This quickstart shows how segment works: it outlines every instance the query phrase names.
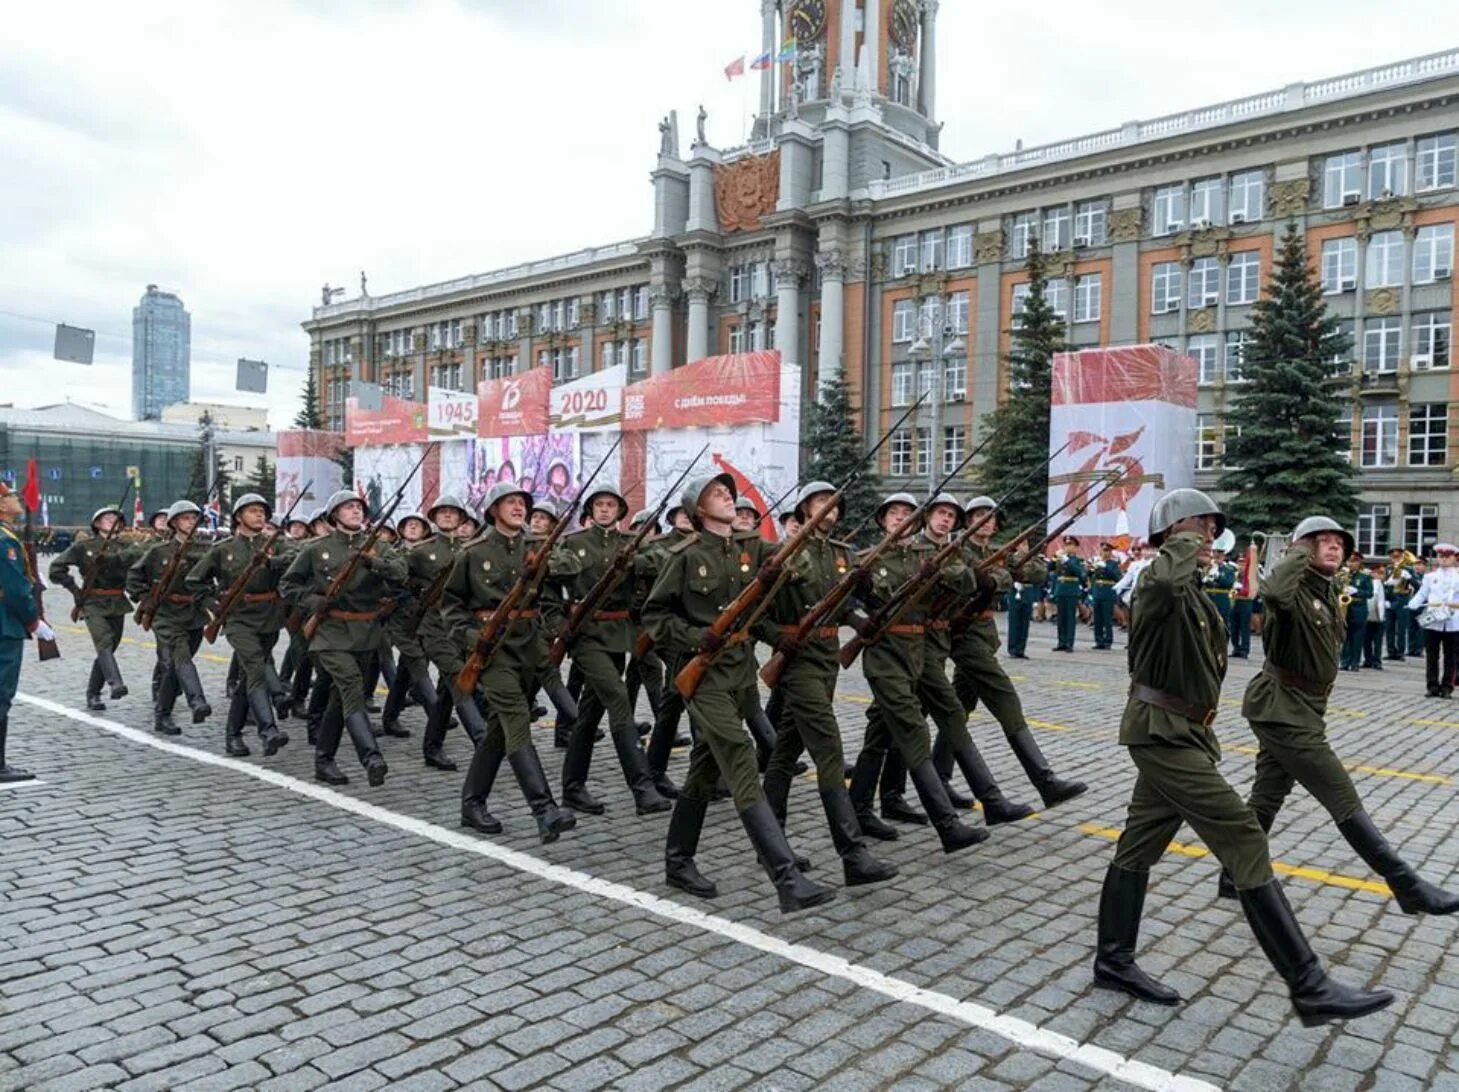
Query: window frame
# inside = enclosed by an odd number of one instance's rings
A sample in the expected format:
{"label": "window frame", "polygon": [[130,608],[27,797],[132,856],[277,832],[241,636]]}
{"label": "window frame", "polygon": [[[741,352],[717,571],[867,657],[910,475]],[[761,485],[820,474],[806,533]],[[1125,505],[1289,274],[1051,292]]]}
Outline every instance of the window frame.
{"label": "window frame", "polygon": [[[1455,225],[1453,221],[1442,223],[1419,226],[1414,236],[1411,269],[1413,285],[1433,284],[1452,279],[1454,266]],[[1426,268],[1421,269],[1421,262]]]}
{"label": "window frame", "polygon": [[1152,196],[1152,236],[1161,237],[1176,234],[1184,228],[1186,222],[1187,204],[1186,185],[1181,183],[1154,188]]}
{"label": "window frame", "polygon": [[1323,240],[1319,261],[1322,290],[1323,295],[1338,295],[1357,290],[1358,241],[1355,236],[1341,236]]}
{"label": "window frame", "polygon": [[1226,265],[1226,302],[1228,306],[1245,306],[1255,303],[1261,296],[1261,255],[1259,250],[1247,250],[1230,253]]}
{"label": "window frame", "polygon": [[[1415,147],[1415,192],[1422,193],[1455,187],[1459,182],[1459,131],[1437,133],[1417,139]],[[1424,182],[1425,173],[1429,175],[1430,181]]]}
{"label": "window frame", "polygon": [[1362,469],[1391,469],[1399,466],[1398,430],[1398,405],[1396,400],[1386,401],[1371,400],[1363,404],[1360,417],[1359,464]]}
{"label": "window frame", "polygon": [[[1265,219],[1266,173],[1264,169],[1257,168],[1233,173],[1229,176],[1227,195],[1227,224],[1233,224],[1258,222]],[[1256,209],[1252,211],[1254,193]],[[1238,186],[1240,190],[1240,202],[1238,206]]]}
{"label": "window frame", "polygon": [[1184,283],[1183,268],[1178,261],[1157,262],[1151,266],[1151,315],[1176,313],[1180,310]]}
{"label": "window frame", "polygon": [[1323,209],[1336,209],[1356,204],[1361,201],[1364,190],[1364,162],[1361,150],[1352,149],[1328,154],[1323,158]]}
{"label": "window frame", "polygon": [[1442,467],[1447,465],[1448,431],[1448,404],[1444,402],[1416,402],[1409,405],[1407,448],[1407,465],[1414,467]]}
{"label": "window frame", "polygon": [[[1403,348],[1403,321],[1401,316],[1373,316],[1365,320],[1363,338],[1363,361],[1365,374],[1390,374],[1397,371]],[[1371,348],[1376,344],[1378,351],[1375,355]]]}

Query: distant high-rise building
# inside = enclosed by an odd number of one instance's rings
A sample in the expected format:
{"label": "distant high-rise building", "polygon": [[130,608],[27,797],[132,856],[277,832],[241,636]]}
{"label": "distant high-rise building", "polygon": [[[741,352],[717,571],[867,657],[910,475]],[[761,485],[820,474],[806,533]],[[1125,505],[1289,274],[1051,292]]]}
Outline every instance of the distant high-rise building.
{"label": "distant high-rise building", "polygon": [[139,420],[160,419],[163,406],[188,400],[190,393],[190,316],[177,295],[160,290],[156,285],[148,285],[144,296],[134,311],[132,402],[134,416]]}

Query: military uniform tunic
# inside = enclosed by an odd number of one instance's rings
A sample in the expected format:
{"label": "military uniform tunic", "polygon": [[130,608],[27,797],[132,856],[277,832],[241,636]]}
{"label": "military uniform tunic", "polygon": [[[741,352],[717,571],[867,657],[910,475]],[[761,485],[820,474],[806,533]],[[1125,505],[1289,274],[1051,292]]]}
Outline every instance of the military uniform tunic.
{"label": "military uniform tunic", "polygon": [[1057,636],[1056,649],[1072,650],[1077,633],[1078,615],[1078,606],[1083,596],[1086,573],[1084,562],[1072,553],[1057,562],[1051,569],[1052,591],[1051,596],[1055,603],[1057,615]]}
{"label": "military uniform tunic", "polygon": [[[144,546],[124,542],[119,531],[107,547],[85,600],[80,605],[82,619],[97,651],[114,652],[120,643],[126,617],[132,611],[125,592],[128,568],[144,553]],[[91,537],[77,541],[51,561],[48,572],[49,583],[67,588],[76,596],[102,549],[102,537]],[[74,566],[82,578],[78,581],[70,572]]]}
{"label": "military uniform tunic", "polygon": [[[273,650],[284,622],[284,605],[278,589],[279,580],[289,561],[275,553],[259,565],[223,623],[223,632],[242,666],[247,692],[259,689],[269,690]],[[256,556],[268,549],[271,539],[262,533],[252,535],[238,534],[212,547],[186,575],[185,585],[192,594],[220,601]]]}
{"label": "military uniform tunic", "polygon": [[[164,670],[175,669],[178,664],[190,664],[202,641],[202,631],[208,620],[208,614],[200,596],[186,588],[185,577],[190,568],[201,560],[208,547],[194,538],[186,545],[186,554],[175,572],[170,588],[162,589],[152,627],[159,663]],[[129,597],[139,604],[145,603],[180,547],[180,541],[174,537],[153,544],[129,568],[126,581],[126,590]]]}
{"label": "military uniform tunic", "polygon": [[1369,603],[1374,594],[1372,577],[1364,572],[1357,572],[1348,579],[1348,586],[1352,587],[1351,600],[1347,607],[1345,620],[1346,630],[1342,648],[1341,665],[1345,669],[1358,670],[1362,661],[1364,632],[1369,612]]}
{"label": "military uniform tunic", "polygon": [[[34,596],[34,585],[26,561],[23,543],[8,525],[0,523],[0,722],[6,721],[18,686],[23,658],[24,641],[29,639],[39,621]],[[0,755],[0,766],[4,756]]]}
{"label": "military uniform tunic", "polygon": [[1118,560],[1111,558],[1094,563],[1091,567],[1089,575],[1091,586],[1090,595],[1093,614],[1094,645],[1096,649],[1107,649],[1112,647],[1114,632],[1114,609],[1116,598],[1115,586],[1119,581],[1122,574]]}

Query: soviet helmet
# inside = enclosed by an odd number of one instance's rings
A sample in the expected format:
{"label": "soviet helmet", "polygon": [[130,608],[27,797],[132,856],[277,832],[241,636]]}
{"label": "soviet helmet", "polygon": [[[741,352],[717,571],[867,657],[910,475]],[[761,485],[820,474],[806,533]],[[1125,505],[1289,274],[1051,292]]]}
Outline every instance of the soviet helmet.
{"label": "soviet helmet", "polygon": [[[525,504],[529,511],[533,504],[533,498],[530,492],[521,488],[515,482],[497,482],[488,492],[483,505],[483,512],[489,519],[493,514],[494,507],[497,503],[509,496],[518,495],[524,498]],[[470,512],[465,512],[467,518],[473,518]]]}
{"label": "soviet helmet", "polygon": [[630,521],[629,526],[631,530],[636,530],[648,523],[653,523],[656,532],[658,529],[658,522],[654,518],[654,514],[653,510],[645,509],[634,513]]}
{"label": "soviet helmet", "polygon": [[544,497],[533,501],[530,514],[541,512],[547,515],[555,521],[561,517],[562,507],[557,501],[549,497]]}
{"label": "soviet helmet", "polygon": [[1327,516],[1309,516],[1298,523],[1294,529],[1291,538],[1292,542],[1323,532],[1333,532],[1342,536],[1344,544],[1344,558],[1349,557],[1355,550],[1355,540],[1352,533]]}
{"label": "soviet helmet", "polygon": [[258,493],[246,493],[236,498],[231,507],[231,515],[236,520],[242,509],[250,505],[261,505],[265,510],[266,518],[272,518],[273,512],[273,505]]}
{"label": "soviet helmet", "polygon": [[681,492],[680,506],[695,524],[698,525],[698,506],[701,496],[708,487],[716,482],[725,485],[733,498],[738,496],[733,477],[727,473],[720,474],[700,475],[690,480]]}
{"label": "soviet helmet", "polygon": [[90,526],[94,531],[97,523],[101,517],[107,514],[114,514],[120,520],[124,522],[125,518],[121,510],[114,506],[107,506],[97,510],[90,519]]}
{"label": "soviet helmet", "polygon": [[936,495],[927,506],[929,515],[933,509],[946,506],[952,509],[956,515],[953,526],[954,531],[964,525],[965,517],[963,506],[952,493],[943,492]]}
{"label": "soviet helmet", "polygon": [[1217,536],[1224,532],[1226,521],[1217,504],[1207,494],[1192,488],[1178,488],[1167,493],[1156,501],[1152,507],[1149,522],[1149,539],[1152,545],[1161,546],[1170,528],[1185,519],[1197,516],[1209,515],[1217,518]]}
{"label": "soviet helmet", "polygon": [[333,493],[328,499],[323,509],[323,517],[333,524],[336,510],[346,504],[352,502],[364,503],[355,491],[347,489],[341,489]]}
{"label": "soviet helmet", "polygon": [[876,509],[874,517],[877,523],[881,524],[889,508],[895,504],[906,504],[915,510],[919,506],[915,496],[907,492],[898,492],[890,495],[883,499]]}
{"label": "soviet helmet", "polygon": [[[804,509],[809,499],[815,496],[825,494],[835,494],[837,490],[835,486],[826,481],[816,480],[808,483],[798,491],[793,509],[788,512],[782,513],[781,517],[782,524],[789,515],[799,520],[807,519]],[[838,498],[836,505],[839,513],[844,513],[844,506],[842,500]]]}
{"label": "soviet helmet", "polygon": [[425,510],[424,514],[427,520],[434,523],[437,511],[444,508],[450,508],[460,512],[464,517],[471,514],[466,504],[454,495],[442,492],[432,505]]}
{"label": "soviet helmet", "polygon": [[201,517],[201,509],[194,503],[188,500],[179,500],[170,505],[166,511],[167,515],[168,527],[171,528],[175,519],[185,513]]}
{"label": "soviet helmet", "polygon": [[613,498],[618,504],[618,521],[627,516],[630,510],[627,500],[612,484],[595,484],[582,500],[582,506],[585,513],[591,513],[592,506],[595,499],[605,496]]}
{"label": "soviet helmet", "polygon": [[403,535],[406,525],[412,522],[419,523],[423,530],[424,534],[428,536],[434,533],[435,528],[429,518],[421,512],[413,512],[400,517],[396,522],[396,530]]}

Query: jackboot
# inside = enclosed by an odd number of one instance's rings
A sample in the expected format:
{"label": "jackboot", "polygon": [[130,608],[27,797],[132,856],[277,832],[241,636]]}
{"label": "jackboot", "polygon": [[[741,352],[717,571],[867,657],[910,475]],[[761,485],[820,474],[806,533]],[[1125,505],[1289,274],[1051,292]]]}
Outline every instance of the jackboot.
{"label": "jackboot", "polygon": [[756,745],[758,770],[762,774],[766,773],[776,739],[776,732],[762,709],[757,708],[753,714],[746,720],[746,725]]}
{"label": "jackboot", "polygon": [[35,775],[20,767],[8,765],[6,758],[6,747],[8,732],[8,714],[0,717],[0,783],[11,783],[31,780],[35,779]]}
{"label": "jackboot", "polygon": [[881,767],[881,754],[863,750],[852,769],[851,783],[848,791],[858,823],[864,835],[879,840],[890,841],[899,839],[899,832],[875,814],[872,803]]}
{"label": "jackboot", "polygon": [[1329,977],[1307,941],[1278,881],[1274,878],[1262,886],[1237,891],[1242,908],[1265,954],[1286,983],[1294,1006],[1304,1026],[1311,1027],[1337,1020],[1359,1017],[1380,1010],[1393,1002],[1394,996],[1386,990],[1368,990],[1345,986]]}
{"label": "jackboot", "polygon": [[[460,719],[461,725],[474,746],[479,745],[486,735],[486,727],[484,717],[475,701],[464,698],[458,698],[453,684],[448,683],[444,690],[454,699],[454,707]],[[450,728],[451,718],[447,716],[446,727]]]}
{"label": "jackboot", "polygon": [[[1233,900],[1237,898],[1237,893],[1230,875],[1223,866],[1218,879],[1218,897]],[[1269,833],[1275,821],[1276,813],[1263,810],[1252,809],[1264,832]]]}
{"label": "jackboot", "polygon": [[971,744],[954,752],[953,756],[977,799],[981,803],[986,825],[991,826],[1020,820],[1035,814],[1035,809],[1029,805],[1008,800],[1001,791],[976,746]]}
{"label": "jackboot", "polygon": [[1370,868],[1386,880],[1402,911],[1407,914],[1429,913],[1439,915],[1447,915],[1459,910],[1459,897],[1420,878],[1412,867],[1398,855],[1364,810],[1360,809],[1348,819],[1338,825],[1338,829]]}
{"label": "jackboot", "polygon": [[844,788],[837,787],[820,793],[833,843],[842,862],[846,886],[860,886],[889,880],[899,873],[894,864],[876,859],[866,848],[850,797]]}
{"label": "jackboot", "polygon": [[894,749],[889,749],[881,770],[880,789],[880,810],[883,818],[918,825],[926,825],[928,820],[926,815],[912,807],[905,797],[906,779],[906,768],[900,753]]}
{"label": "jackboot", "polygon": [[[445,753],[443,745],[449,722],[450,697],[449,692],[443,708],[440,696],[428,676],[421,679],[409,680],[407,671],[401,669],[397,674],[397,682],[404,677],[409,684],[399,687],[403,699],[406,694],[413,690],[428,713],[428,719],[422,742],[422,756],[426,767],[447,771],[454,771],[458,768],[455,762]],[[392,687],[389,697],[394,697],[397,688]]]}
{"label": "jackboot", "polygon": [[627,784],[634,798],[637,815],[641,816],[669,811],[673,806],[671,802],[657,791],[634,725],[629,723],[612,733],[614,745]]}
{"label": "jackboot", "polygon": [[586,789],[586,782],[590,767],[594,742],[593,727],[585,723],[580,716],[573,724],[562,769],[562,801],[565,806],[575,811],[596,815],[602,815],[607,808]]}
{"label": "jackboot", "polygon": [[225,680],[225,698],[230,699],[238,689],[241,673],[241,665],[235,652],[230,658],[228,669]]}
{"label": "jackboot", "polygon": [[704,819],[708,805],[707,801],[680,796],[674,805],[667,832],[665,847],[666,884],[700,898],[715,898],[718,893],[717,886],[699,872],[694,860]]}
{"label": "jackboot", "polygon": [[943,782],[944,789],[950,802],[956,808],[962,810],[971,810],[975,805],[976,801],[974,797],[967,796],[956,789],[951,780],[954,764],[950,746],[940,731],[932,749],[932,760]]}
{"label": "jackboot", "polygon": [[573,726],[578,718],[578,704],[566,687],[554,681],[550,681],[543,689],[558,713],[554,728],[554,746],[558,749],[567,749]]}
{"label": "jackboot", "polygon": [[740,818],[761,862],[776,889],[781,913],[789,913],[828,903],[835,898],[834,890],[820,886],[805,876],[796,865],[794,855],[769,805],[762,800],[741,811]]}
{"label": "jackboot", "polygon": [[101,650],[96,652],[96,661],[100,668],[104,679],[110,690],[110,697],[114,700],[118,700],[128,694],[128,688],[125,684],[115,657],[114,650]]}
{"label": "jackboot", "polygon": [[[785,830],[790,784],[790,776],[771,771],[765,774],[764,790],[765,798],[783,831]],[[803,872],[809,872],[812,867],[810,860],[798,852],[795,855],[796,866]]]}
{"label": "jackboot", "polygon": [[272,660],[272,653],[265,657],[263,670],[266,693],[275,712],[275,720],[288,719],[291,703],[288,689],[280,678]]}
{"label": "jackboot", "polygon": [[487,809],[487,800],[493,787],[504,756],[500,745],[491,745],[484,739],[475,749],[462,786],[461,825],[489,835],[502,832],[502,824]]}
{"label": "jackboot", "polygon": [[247,757],[252,753],[243,740],[242,733],[248,711],[248,703],[246,695],[241,687],[236,687],[229,701],[228,710],[225,722],[225,753],[232,757]]}
{"label": "jackboot", "polygon": [[156,684],[153,695],[154,719],[154,731],[160,734],[172,736],[180,735],[181,731],[172,719],[171,712],[176,700],[176,683],[171,671],[163,668],[159,671],[153,671]]}
{"label": "jackboot", "polygon": [[1008,737],[1014,752],[1028,777],[1040,794],[1045,806],[1051,807],[1081,795],[1088,789],[1084,782],[1061,779],[1054,774],[1032,734],[1026,727]]}
{"label": "jackboot", "polygon": [[488,810],[486,801],[481,799],[470,799],[462,801],[460,825],[487,834],[500,834],[503,828],[501,822]]}
{"label": "jackboot", "polygon": [[533,745],[529,743],[506,756],[537,824],[542,843],[556,842],[562,832],[573,829],[577,818],[570,812],[560,811],[552,797],[540,759]]}
{"label": "jackboot", "polygon": [[173,670],[192,714],[192,723],[198,724],[207,719],[211,714],[211,707],[207,701],[195,664],[190,659],[174,663]]}
{"label": "jackboot", "polygon": [[248,691],[247,700],[258,727],[258,735],[263,745],[265,757],[271,757],[290,742],[288,735],[279,729],[274,719],[274,708],[271,702],[269,692],[265,687]]}
{"label": "jackboot", "polygon": [[990,836],[986,827],[972,827],[962,823],[942,790],[941,780],[929,758],[908,771],[921,801],[938,835],[945,853],[952,853],[981,843]]}
{"label": "jackboot", "polygon": [[98,712],[105,711],[106,705],[101,699],[101,689],[104,681],[99,661],[94,660],[90,672],[85,694],[85,705],[87,710],[91,712]]}
{"label": "jackboot", "polygon": [[661,796],[671,800],[678,798],[679,793],[666,772],[668,762],[676,742],[677,720],[666,711],[656,716],[653,729],[650,735],[646,754],[647,762],[657,790]]}
{"label": "jackboot", "polygon": [[1148,872],[1127,870],[1110,864],[1103,882],[1098,910],[1097,945],[1094,966],[1094,980],[1097,987],[1125,992],[1138,999],[1172,1007],[1182,1000],[1177,992],[1149,976],[1136,965],[1134,956],[1148,880]]}
{"label": "jackboot", "polygon": [[382,730],[387,735],[391,735],[391,728],[397,724],[404,707],[406,698],[412,682],[409,671],[398,670],[394,681],[389,687],[381,716]]}
{"label": "jackboot", "polygon": [[367,712],[359,711],[344,718],[344,727],[350,736],[361,764],[365,767],[369,784],[373,787],[378,787],[383,784],[388,773],[388,766],[376,747],[374,735]]}

